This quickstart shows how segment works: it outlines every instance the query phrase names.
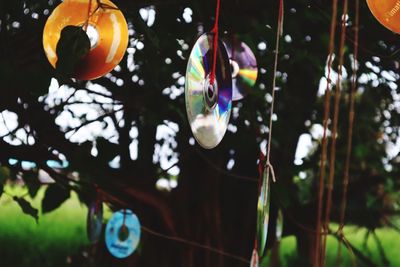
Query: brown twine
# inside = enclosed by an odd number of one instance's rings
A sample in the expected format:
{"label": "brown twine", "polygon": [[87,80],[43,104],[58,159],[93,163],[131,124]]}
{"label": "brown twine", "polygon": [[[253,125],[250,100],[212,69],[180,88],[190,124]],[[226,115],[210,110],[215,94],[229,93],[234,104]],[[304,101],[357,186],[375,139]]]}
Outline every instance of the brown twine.
{"label": "brown twine", "polygon": [[[396,55],[400,53],[400,49],[398,49],[394,51],[389,54],[383,54],[376,51],[371,50],[359,43],[357,45],[360,51],[365,52],[363,53],[378,57],[382,60],[386,60],[393,59]],[[320,6],[320,4],[315,0],[311,0],[313,1],[315,5],[311,6],[317,9],[324,18],[329,19],[329,15],[326,13],[324,8]],[[347,40],[354,45],[355,45],[356,40],[351,37],[350,35],[346,35]]]}
{"label": "brown twine", "polygon": [[322,208],[323,204],[324,186],[324,179],[326,170],[325,167],[326,162],[328,141],[327,138],[328,122],[330,115],[330,98],[331,94],[330,90],[331,78],[330,80],[333,57],[335,37],[335,32],[337,20],[337,4],[338,0],[333,0],[332,5],[332,15],[330,31],[330,38],[328,54],[328,61],[327,65],[328,69],[327,78],[327,86],[325,91],[324,106],[323,130],[322,147],[320,165],[319,187],[318,192],[318,205],[316,226],[316,230],[317,234],[315,240],[315,248],[313,266],[318,267],[320,263],[321,247],[321,237],[319,233],[321,232]]}
{"label": "brown twine", "polygon": [[[332,204],[332,195],[334,183],[335,175],[336,150],[336,146],[338,131],[339,106],[342,87],[342,76],[344,60],[344,49],[346,37],[346,19],[348,11],[348,0],[343,0],[343,9],[341,27],[341,36],[339,50],[339,66],[337,82],[335,90],[334,99],[333,124],[332,128],[330,152],[329,167],[329,173],[327,186],[327,190],[325,216],[323,227],[326,229],[329,227],[331,210]],[[322,238],[321,266],[325,266],[325,256],[327,237]]]}
{"label": "brown twine", "polygon": [[[355,96],[357,85],[358,54],[359,34],[359,0],[355,0],[355,26],[354,31],[355,39],[354,43],[353,66],[352,85],[351,85],[349,109],[348,120],[347,144],[346,153],[346,157],[344,169],[343,182],[342,186],[343,188],[340,209],[340,213],[338,235],[344,235],[343,230],[345,222],[345,214],[347,203],[347,196],[349,180],[349,173],[351,156],[352,148],[352,143],[354,122],[355,112]],[[340,242],[338,246],[337,267],[340,263],[342,254],[342,247]]]}

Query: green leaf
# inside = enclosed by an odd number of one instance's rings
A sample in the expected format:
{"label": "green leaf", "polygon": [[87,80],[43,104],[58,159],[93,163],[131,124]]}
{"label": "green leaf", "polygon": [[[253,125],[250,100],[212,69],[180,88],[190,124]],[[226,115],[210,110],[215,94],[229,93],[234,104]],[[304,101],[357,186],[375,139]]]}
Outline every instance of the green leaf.
{"label": "green leaf", "polygon": [[0,199],[2,195],[4,190],[4,186],[0,183]]}
{"label": "green leaf", "polygon": [[38,224],[38,218],[39,220],[38,214],[38,210],[33,207],[32,206],[28,201],[23,198],[15,197],[14,195],[13,200],[16,201],[21,208],[24,213],[33,217],[36,221]]}
{"label": "green leaf", "polygon": [[54,185],[50,185],[46,190],[45,195],[42,201],[42,213],[45,213],[50,212],[56,209],[66,200],[70,197],[70,191],[63,188],[55,184]]}
{"label": "green leaf", "polygon": [[38,179],[38,174],[36,171],[32,171],[30,172],[25,172],[23,175],[23,179],[25,182],[28,189],[28,192],[31,198],[34,198],[36,195],[41,186],[40,182]]}
{"label": "green leaf", "polygon": [[61,77],[65,78],[69,78],[73,76],[78,63],[87,55],[90,50],[90,42],[89,38],[86,33],[81,27],[75,26],[66,26],[61,32],[60,38],[56,48],[56,51],[58,58],[56,65],[56,70]]}

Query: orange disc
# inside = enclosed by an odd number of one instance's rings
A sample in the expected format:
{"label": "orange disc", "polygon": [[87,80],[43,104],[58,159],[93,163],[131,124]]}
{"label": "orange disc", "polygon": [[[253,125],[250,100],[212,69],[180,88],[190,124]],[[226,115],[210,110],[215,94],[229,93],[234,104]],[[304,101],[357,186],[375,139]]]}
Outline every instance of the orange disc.
{"label": "orange disc", "polygon": [[122,60],[128,45],[128,27],[125,19],[121,11],[109,0],[101,0],[102,7],[99,7],[96,0],[66,0],[55,8],[53,12],[48,19],[44,28],[43,39],[43,44],[46,55],[52,66],[55,67],[57,60],[56,48],[63,28],[70,25],[75,26],[81,26],[88,25],[86,31],[91,41],[91,49],[87,56],[83,58],[76,70],[74,77],[83,80],[90,80],[98,78],[113,70],[116,65]]}
{"label": "orange disc", "polygon": [[393,32],[400,33],[400,0],[367,0],[368,5],[372,13],[380,23]]}

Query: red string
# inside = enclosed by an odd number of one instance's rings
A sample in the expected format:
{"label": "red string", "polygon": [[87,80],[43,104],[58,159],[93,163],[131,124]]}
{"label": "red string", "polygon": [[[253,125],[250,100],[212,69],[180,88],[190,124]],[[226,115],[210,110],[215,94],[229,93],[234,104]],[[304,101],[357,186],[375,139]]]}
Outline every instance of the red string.
{"label": "red string", "polygon": [[213,86],[215,79],[216,64],[218,45],[218,36],[219,28],[218,30],[219,22],[220,4],[220,0],[217,0],[216,11],[216,17],[214,26],[212,30],[213,35],[214,33],[213,46],[213,62],[211,74],[210,79],[211,86],[212,84]]}
{"label": "red string", "polygon": [[126,224],[126,217],[127,211],[125,208],[123,211],[123,226],[126,226],[125,222]]}
{"label": "red string", "polygon": [[278,26],[279,36],[282,36],[283,34],[283,28],[284,12],[284,4],[283,0],[280,0],[279,11],[278,22]]}

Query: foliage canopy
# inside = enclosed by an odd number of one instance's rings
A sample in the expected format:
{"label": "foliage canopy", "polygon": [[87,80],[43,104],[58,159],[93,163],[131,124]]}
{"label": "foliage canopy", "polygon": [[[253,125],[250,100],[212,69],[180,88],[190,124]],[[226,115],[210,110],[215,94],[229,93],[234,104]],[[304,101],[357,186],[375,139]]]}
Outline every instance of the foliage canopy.
{"label": "foliage canopy", "polygon": [[[21,179],[28,186],[30,195],[36,195],[39,185],[38,177],[47,172],[57,183],[48,187],[42,206],[43,212],[53,211],[68,197],[71,190],[77,191],[82,201],[88,204],[94,197],[96,183],[101,188],[105,198],[114,208],[129,207],[136,212],[144,225],[159,232],[183,237],[249,258],[254,240],[258,178],[257,163],[260,147],[268,131],[267,126],[271,84],[277,10],[278,1],[222,1],[220,24],[221,35],[226,38],[236,38],[247,43],[256,54],[260,70],[257,85],[248,97],[234,105],[229,129],[222,143],[214,150],[204,150],[194,143],[186,117],[184,98],[184,78],[189,51],[199,34],[212,28],[214,17],[214,1],[153,0],[115,1],[128,20],[130,32],[129,48],[122,62],[114,71],[102,78],[90,82],[55,79],[58,75],[46,60],[41,43],[44,23],[59,1],[0,0],[0,78],[2,93],[0,100],[0,181]],[[300,254],[307,256],[313,236],[303,228],[314,229],[319,165],[323,100],[320,89],[324,87],[330,17],[330,0],[296,0],[286,2],[284,33],[279,63],[276,117],[271,154],[278,180],[272,187],[270,233],[274,232],[277,210],[283,210],[285,224],[284,235],[296,235]],[[361,1],[359,77],[356,98],[356,117],[346,222],[373,230],[386,225],[396,227],[393,218],[398,214],[400,161],[398,140],[400,120],[399,65],[400,38],[379,25],[371,15],[365,3]],[[145,234],[140,253],[127,261],[143,266],[218,266],[243,266],[241,262]],[[333,220],[337,221],[346,142],[347,118],[354,35],[354,4],[350,3],[346,46],[346,72],[342,97],[338,141],[337,176],[335,180]],[[306,155],[296,155],[299,139],[310,140]],[[38,215],[26,201],[16,198],[26,213]],[[104,263],[113,260],[104,255],[97,259]],[[269,235],[270,245],[276,237]]]}

